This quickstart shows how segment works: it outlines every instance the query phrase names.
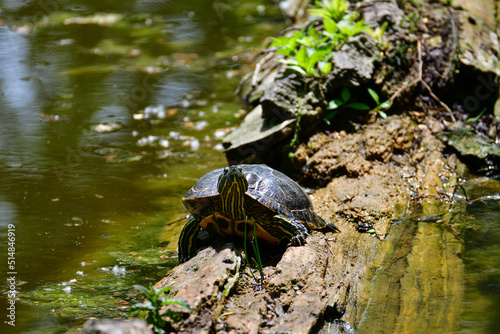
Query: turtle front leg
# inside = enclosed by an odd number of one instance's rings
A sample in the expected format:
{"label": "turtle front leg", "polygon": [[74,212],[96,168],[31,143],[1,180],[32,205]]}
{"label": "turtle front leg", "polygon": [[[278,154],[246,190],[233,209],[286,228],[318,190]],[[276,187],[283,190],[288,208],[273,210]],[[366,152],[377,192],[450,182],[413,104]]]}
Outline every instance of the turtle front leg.
{"label": "turtle front leg", "polygon": [[178,256],[180,264],[185,262],[196,255],[197,245],[197,238],[199,233],[200,225],[202,218],[201,216],[194,216],[189,220],[183,228],[180,235],[178,245]]}
{"label": "turtle front leg", "polygon": [[297,220],[280,215],[276,215],[272,218],[274,222],[273,227],[279,229],[281,232],[278,231],[279,235],[286,235],[289,239],[292,245],[302,245],[306,243],[306,238],[309,234],[307,228],[301,223]]}

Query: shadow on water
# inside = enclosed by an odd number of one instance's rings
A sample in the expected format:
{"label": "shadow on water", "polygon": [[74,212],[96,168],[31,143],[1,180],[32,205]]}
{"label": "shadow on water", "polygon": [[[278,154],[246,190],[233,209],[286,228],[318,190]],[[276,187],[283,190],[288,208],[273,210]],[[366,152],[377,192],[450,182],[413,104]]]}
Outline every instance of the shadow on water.
{"label": "shadow on water", "polygon": [[[14,272],[18,294],[15,313],[15,327],[5,324],[6,316],[0,322],[0,332],[63,332],[91,316],[110,317],[127,315],[129,305],[133,302],[132,284],[153,284],[176,264],[177,239],[183,222],[165,225],[186,215],[180,199],[197,178],[209,170],[226,164],[220,145],[221,138],[237,121],[237,110],[242,107],[232,94],[246,70],[240,56],[250,51],[265,37],[280,29],[281,19],[276,7],[264,0],[246,1],[82,1],[63,1],[1,1],[2,23],[0,27],[0,233],[5,241],[10,231],[15,233],[15,263],[10,269],[6,266],[9,255],[7,241],[0,245],[2,273]],[[0,308],[6,311],[8,303],[2,299]],[[2,278],[2,291],[10,288]]]}

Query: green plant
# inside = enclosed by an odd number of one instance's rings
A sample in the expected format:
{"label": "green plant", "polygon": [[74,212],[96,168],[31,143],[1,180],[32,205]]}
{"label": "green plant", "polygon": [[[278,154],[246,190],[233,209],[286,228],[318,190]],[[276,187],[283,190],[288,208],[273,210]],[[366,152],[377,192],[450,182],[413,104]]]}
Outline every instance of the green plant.
{"label": "green plant", "polygon": [[380,100],[379,96],[373,89],[369,88],[368,87],[368,91],[370,95],[375,102],[377,106],[372,110],[377,112],[383,119],[387,118],[387,114],[383,111],[389,109],[392,105],[392,104],[389,100],[382,102]]}
{"label": "green plant", "polygon": [[280,61],[286,64],[288,68],[296,71],[304,75],[310,75],[318,77],[322,74],[328,73],[331,69],[332,64],[329,61],[333,55],[332,53],[334,45],[326,43],[328,39],[327,37],[322,37],[316,29],[310,26],[306,34],[305,30],[294,32],[293,36],[289,37],[274,38],[274,42],[270,46],[278,48],[277,53],[283,54],[286,58]]}
{"label": "green plant", "polygon": [[421,18],[421,13],[417,10],[414,11],[409,13],[401,20],[401,21],[400,25],[411,33],[418,31],[418,23]]}
{"label": "green plant", "polygon": [[[251,242],[255,257],[252,257],[253,262],[255,263],[259,271],[261,277],[260,284],[261,289],[264,281],[264,277],[262,261],[260,255],[257,239],[257,238],[256,224],[254,220],[253,226],[254,232],[254,236]],[[247,228],[248,224],[246,220],[245,224],[244,235],[244,249],[247,265],[250,269],[249,253],[247,251]],[[250,270],[250,275],[254,278],[255,278],[253,274],[252,270]]]}
{"label": "green plant", "polygon": [[326,109],[331,111],[325,115],[324,121],[330,126],[330,120],[333,119],[342,108],[349,108],[357,110],[370,110],[369,106],[363,103],[359,102],[349,102],[351,98],[351,94],[348,88],[344,87],[341,92],[341,98],[330,101]]}
{"label": "green plant", "polygon": [[310,14],[325,18],[330,18],[338,22],[344,17],[345,13],[349,8],[349,3],[345,0],[326,0],[320,1],[316,0],[315,3],[317,7],[310,10]]}
{"label": "green plant", "polygon": [[374,29],[368,29],[367,32],[376,40],[378,47],[386,49],[390,46],[387,42],[384,46],[383,40],[383,36],[388,26],[388,22],[386,21],[380,26],[378,26]]}
{"label": "green plant", "polygon": [[170,298],[165,296],[166,292],[170,291],[174,287],[167,287],[160,289],[150,285],[149,289],[140,285],[134,285],[134,289],[140,292],[145,297],[145,301],[141,303],[137,303],[132,306],[132,314],[137,314],[153,326],[155,333],[162,334],[166,332],[166,330],[170,325],[169,321],[164,320],[163,315],[175,322],[182,320],[182,312],[168,310],[165,314],[161,315],[160,312],[162,306],[171,305],[178,305],[190,312],[190,305],[184,299]]}
{"label": "green plant", "polygon": [[477,121],[483,116],[486,111],[486,108],[484,108],[477,116],[472,118],[468,118],[466,122],[468,123],[472,123]]}
{"label": "green plant", "polygon": [[360,102],[350,102],[351,94],[348,88],[344,87],[341,92],[340,99],[335,99],[330,101],[326,109],[330,111],[325,115],[324,120],[330,126],[330,121],[336,116],[341,109],[346,108],[365,111],[371,110],[376,111],[383,119],[388,118],[384,111],[392,106],[391,102],[387,101],[381,102],[378,94],[372,89],[368,87],[368,92],[376,104],[376,107],[372,109],[371,107],[364,103]]}

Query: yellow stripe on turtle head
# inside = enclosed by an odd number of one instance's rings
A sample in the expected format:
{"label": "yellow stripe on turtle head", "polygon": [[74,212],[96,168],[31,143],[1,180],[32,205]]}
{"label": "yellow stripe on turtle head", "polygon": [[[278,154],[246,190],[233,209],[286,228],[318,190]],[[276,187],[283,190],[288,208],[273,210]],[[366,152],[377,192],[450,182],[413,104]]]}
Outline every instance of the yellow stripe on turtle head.
{"label": "yellow stripe on turtle head", "polygon": [[222,200],[222,215],[237,220],[243,220],[246,216],[245,212],[244,195],[248,188],[248,182],[245,176],[239,167],[235,166],[229,166],[231,167],[225,168],[218,181],[217,188]]}

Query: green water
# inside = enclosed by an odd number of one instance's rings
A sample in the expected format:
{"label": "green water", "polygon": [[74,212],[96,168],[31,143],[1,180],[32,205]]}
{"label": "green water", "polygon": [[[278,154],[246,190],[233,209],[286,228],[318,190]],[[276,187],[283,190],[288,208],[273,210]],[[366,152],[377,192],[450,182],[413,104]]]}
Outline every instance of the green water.
{"label": "green water", "polygon": [[[238,110],[245,108],[233,94],[242,76],[248,72],[245,62],[265,36],[273,35],[284,26],[278,10],[270,0],[218,1],[200,0],[178,1],[96,1],[1,1],[0,52],[0,230],[2,238],[0,261],[2,274],[14,272],[19,298],[16,303],[15,327],[5,324],[7,302],[2,297],[0,333],[62,332],[92,316],[125,316],[131,301],[132,284],[154,284],[176,264],[177,237],[183,222],[168,224],[187,215],[180,200],[197,178],[209,170],[227,164],[220,149],[221,135],[238,123]],[[15,236],[15,267],[7,268],[9,224]],[[148,118],[144,116],[150,111],[162,112]],[[8,289],[2,277],[2,291]]]}

